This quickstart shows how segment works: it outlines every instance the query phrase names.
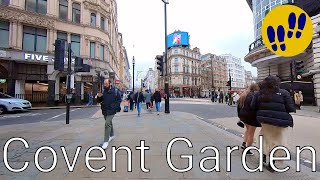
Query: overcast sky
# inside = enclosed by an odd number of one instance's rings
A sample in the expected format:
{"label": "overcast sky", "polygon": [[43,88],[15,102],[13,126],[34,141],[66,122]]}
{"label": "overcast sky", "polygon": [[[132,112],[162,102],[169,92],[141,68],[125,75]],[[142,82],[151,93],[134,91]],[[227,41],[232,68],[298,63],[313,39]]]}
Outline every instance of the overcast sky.
{"label": "overcast sky", "polygon": [[[201,54],[211,53],[219,55],[226,53],[230,53],[235,56],[241,58],[246,70],[250,70],[256,75],[256,68],[252,68],[250,64],[244,62],[243,58],[248,52],[248,45],[254,41],[253,22],[253,17],[252,12],[247,4],[246,0],[169,0],[167,7],[168,33],[169,34],[176,30],[189,32],[191,48],[196,47],[200,48]],[[130,65],[132,66],[132,57],[135,56],[136,64],[135,71],[147,71],[150,67],[154,68],[154,63],[155,56],[164,52],[164,5],[162,0],[117,0],[118,6],[118,22],[119,30],[123,35],[124,44],[127,50]]]}

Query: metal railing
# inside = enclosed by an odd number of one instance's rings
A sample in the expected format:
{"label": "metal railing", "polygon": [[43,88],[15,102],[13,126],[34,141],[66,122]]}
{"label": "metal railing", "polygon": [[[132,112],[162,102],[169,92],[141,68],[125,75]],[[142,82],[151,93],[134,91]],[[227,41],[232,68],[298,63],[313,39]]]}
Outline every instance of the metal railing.
{"label": "metal railing", "polygon": [[[49,94],[47,93],[34,93],[32,94],[15,94],[15,98],[27,100],[31,102],[32,103],[46,103],[48,102],[48,98]],[[66,101],[66,94],[55,94],[54,97],[54,102],[57,103],[65,103]],[[79,98],[81,102],[79,103],[85,103],[89,102],[89,95],[87,94],[83,94],[78,97]],[[71,102],[71,103],[75,103],[77,97],[76,93],[75,95],[74,93]]]}
{"label": "metal railing", "polygon": [[260,47],[264,46],[264,43],[261,37],[260,39],[258,39],[249,45],[249,52],[250,52]]}

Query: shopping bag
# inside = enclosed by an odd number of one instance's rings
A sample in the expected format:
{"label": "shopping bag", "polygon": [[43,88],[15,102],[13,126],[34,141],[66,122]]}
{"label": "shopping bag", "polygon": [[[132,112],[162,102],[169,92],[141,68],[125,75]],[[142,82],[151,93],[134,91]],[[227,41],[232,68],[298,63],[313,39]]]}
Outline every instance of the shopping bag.
{"label": "shopping bag", "polygon": [[153,108],[153,104],[154,103],[150,102],[150,108]]}

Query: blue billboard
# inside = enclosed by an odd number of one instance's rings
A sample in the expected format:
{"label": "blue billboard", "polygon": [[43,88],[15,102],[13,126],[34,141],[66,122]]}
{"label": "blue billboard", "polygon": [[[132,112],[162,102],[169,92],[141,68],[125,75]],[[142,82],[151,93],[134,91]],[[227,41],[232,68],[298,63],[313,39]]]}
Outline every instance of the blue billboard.
{"label": "blue billboard", "polygon": [[175,32],[167,36],[168,49],[169,48],[175,46],[189,46],[189,36],[187,32]]}

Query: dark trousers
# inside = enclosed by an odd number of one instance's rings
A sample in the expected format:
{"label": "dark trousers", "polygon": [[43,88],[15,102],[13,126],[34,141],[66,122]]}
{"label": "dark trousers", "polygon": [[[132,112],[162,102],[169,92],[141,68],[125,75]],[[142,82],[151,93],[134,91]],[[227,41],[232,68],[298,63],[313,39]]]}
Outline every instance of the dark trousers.
{"label": "dark trousers", "polygon": [[150,103],[146,103],[146,108],[149,109],[150,105]]}
{"label": "dark trousers", "polygon": [[133,110],[134,104],[133,100],[130,100],[130,110]]}

